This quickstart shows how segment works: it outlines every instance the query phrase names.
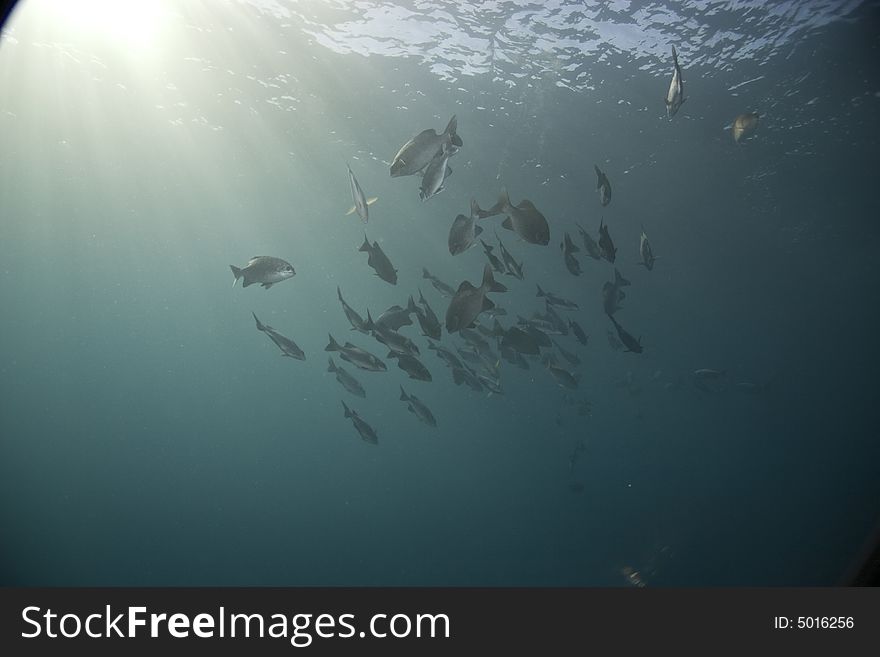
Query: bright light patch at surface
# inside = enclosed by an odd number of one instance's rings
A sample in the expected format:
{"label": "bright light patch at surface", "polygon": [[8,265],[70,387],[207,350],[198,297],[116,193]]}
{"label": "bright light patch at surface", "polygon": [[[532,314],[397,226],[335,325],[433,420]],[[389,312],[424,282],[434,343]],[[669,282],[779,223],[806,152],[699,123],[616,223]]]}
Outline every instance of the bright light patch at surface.
{"label": "bright light patch at surface", "polygon": [[165,12],[164,3],[159,0],[28,0],[27,7],[46,19],[50,19],[70,31],[86,35],[90,38],[107,40],[141,52],[157,49]]}

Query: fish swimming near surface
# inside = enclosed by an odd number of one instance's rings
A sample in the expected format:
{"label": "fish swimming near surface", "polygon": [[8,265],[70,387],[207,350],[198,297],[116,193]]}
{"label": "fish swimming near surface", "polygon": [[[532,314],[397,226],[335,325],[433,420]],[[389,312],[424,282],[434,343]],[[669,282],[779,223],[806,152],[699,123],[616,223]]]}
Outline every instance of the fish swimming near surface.
{"label": "fish swimming near surface", "polygon": [[408,374],[409,378],[417,380],[430,382],[433,378],[427,368],[413,355],[392,350],[388,355],[388,359],[397,359],[399,368]]}
{"label": "fish swimming near surface", "polygon": [[334,351],[339,352],[341,358],[361,369],[368,371],[386,371],[387,367],[383,361],[374,355],[348,342],[341,347],[331,334],[329,337],[329,344],[325,347],[325,351]]}
{"label": "fish swimming near surface", "polygon": [[475,210],[476,201],[471,200],[471,214],[467,217],[461,214],[457,215],[450,229],[448,240],[448,247],[451,255],[457,255],[466,251],[476,244],[476,240],[483,231],[482,227],[476,225],[476,221],[477,215]]}
{"label": "fish swimming near surface", "polygon": [[570,319],[568,323],[571,330],[578,342],[582,345],[586,346],[588,343],[588,337],[581,326],[575,321]]}
{"label": "fish swimming near surface", "polygon": [[490,266],[485,263],[482,283],[479,288],[466,281],[462,282],[449,304],[445,319],[447,331],[451,333],[471,326],[481,312],[494,306],[493,302],[486,296],[488,292],[507,292],[507,287],[495,281]]}
{"label": "fish swimming near surface", "polygon": [[346,370],[342,367],[335,364],[332,357],[329,358],[328,372],[334,373],[338,382],[349,392],[354,395],[362,398],[366,398],[366,393],[362,385]]}
{"label": "fish swimming near surface", "polygon": [[624,351],[636,353],[642,353],[643,349],[640,343],[641,337],[637,340],[622,327],[612,315],[608,315],[615,327],[620,341],[625,348]]}
{"label": "fish swimming near surface", "polygon": [[604,225],[604,218],[600,219],[599,236],[598,244],[600,249],[601,256],[609,262],[613,264],[615,260],[617,249],[614,245],[609,233],[607,225]]}
{"label": "fish swimming near surface", "polygon": [[505,213],[506,218],[502,223],[503,228],[514,231],[526,242],[539,245],[548,245],[550,238],[550,230],[548,222],[544,216],[529,199],[524,199],[514,207],[511,202],[507,190],[502,188],[498,202],[493,206],[485,211],[476,206],[479,218],[485,218]]}
{"label": "fish swimming near surface", "polygon": [[736,143],[754,133],[758,125],[760,115],[757,113],[745,113],[737,116],[733,122],[732,129],[733,138]]}
{"label": "fish swimming near surface", "polygon": [[420,327],[423,335],[438,341],[441,337],[442,327],[438,318],[419,289],[419,303],[422,307],[415,310]]}
{"label": "fish swimming near surface", "polygon": [[439,151],[429,163],[425,169],[420,187],[420,199],[424,202],[444,190],[444,184],[446,180],[452,173],[452,169],[448,166],[448,162],[451,152],[444,142]]}
{"label": "fish swimming near surface", "polygon": [[590,236],[588,232],[583,229],[580,224],[576,224],[581,235],[585,250],[591,258],[598,260],[602,257],[600,248],[596,241]]}
{"label": "fish swimming near surface", "polygon": [[614,269],[615,279],[613,282],[607,280],[603,285],[602,291],[603,303],[603,308],[606,314],[610,316],[621,308],[620,302],[625,299],[625,294],[621,288],[630,285],[630,281],[624,278],[615,267]]}
{"label": "fish swimming near surface", "polygon": [[598,166],[594,164],[594,168],[597,175],[597,189],[600,198],[600,202],[603,207],[608,205],[610,203],[612,194],[610,182],[604,172],[600,170]]}
{"label": "fish swimming near surface", "polygon": [[234,278],[233,287],[240,277],[245,288],[252,284],[259,283],[263,288],[268,289],[273,285],[295,276],[295,271],[292,265],[283,259],[269,256],[254,256],[243,269],[230,264]]}
{"label": "fish swimming near surface", "polygon": [[381,248],[375,240],[371,246],[365,233],[364,243],[357,250],[368,253],[368,265],[372,268],[381,279],[393,285],[397,284],[397,271]]}
{"label": "fish swimming near surface", "polygon": [[665,99],[668,120],[672,118],[686,99],[683,90],[683,80],[675,46],[672,46],[673,66],[673,74]]}
{"label": "fish swimming near surface", "polygon": [[488,244],[484,240],[480,239],[485,254],[494,272],[501,274],[506,273],[506,268],[499,258],[493,254],[494,247]]}
{"label": "fish swimming near surface", "polygon": [[453,115],[443,133],[438,135],[434,129],[427,129],[412,138],[403,145],[393,159],[390,169],[391,176],[396,177],[416,174],[430,164],[437,153],[445,146],[461,147],[463,143],[457,132],[457,118]]}
{"label": "fish swimming near surface", "polygon": [[578,309],[578,305],[574,302],[559,296],[551,292],[546,292],[537,284],[537,292],[536,296],[545,298],[548,303],[554,306],[569,309]]}
{"label": "fish swimming near surface", "polygon": [[356,212],[364,223],[368,222],[369,216],[369,206],[377,201],[377,197],[367,199],[363,191],[353,173],[349,165],[347,165],[348,169],[350,186],[354,205],[346,212],[346,216]]}
{"label": "fish swimming near surface", "polygon": [[432,413],[425,404],[414,395],[406,393],[402,386],[400,386],[400,401],[404,401],[408,406],[408,410],[414,414],[420,421],[432,427],[437,427],[437,421]]}
{"label": "fish swimming near surface", "polygon": [[342,305],[345,314],[352,326],[352,330],[357,330],[368,335],[369,331],[367,328],[365,320],[352,308],[346,303],[341,294],[341,290],[338,286],[337,289],[338,297]]}
{"label": "fish swimming near surface", "polygon": [[563,255],[564,263],[568,271],[574,276],[578,276],[582,273],[580,264],[574,255],[575,253],[579,252],[579,248],[572,242],[570,235],[566,232],[564,235],[564,239],[560,246]]}
{"label": "fish swimming near surface", "polygon": [[304,352],[298,347],[294,341],[281,334],[271,327],[260,322],[256,315],[252,311],[252,314],[256,322],[256,328],[260,331],[265,333],[281,350],[282,356],[289,357],[299,360],[306,360]]}
{"label": "fish swimming near surface", "polygon": [[423,277],[429,280],[438,292],[445,297],[452,298],[455,294],[455,290],[450,286],[432,274],[425,268],[423,268]]}
{"label": "fish swimming near surface", "polygon": [[641,260],[638,264],[643,265],[649,271],[653,269],[654,263],[657,258],[654,255],[646,234],[643,228],[640,237],[639,251]]}
{"label": "fish swimming near surface", "polygon": [[351,418],[353,424],[362,439],[366,442],[372,444],[378,444],[378,436],[374,429],[354,411],[348,408],[343,400],[342,404],[344,408],[344,418]]}

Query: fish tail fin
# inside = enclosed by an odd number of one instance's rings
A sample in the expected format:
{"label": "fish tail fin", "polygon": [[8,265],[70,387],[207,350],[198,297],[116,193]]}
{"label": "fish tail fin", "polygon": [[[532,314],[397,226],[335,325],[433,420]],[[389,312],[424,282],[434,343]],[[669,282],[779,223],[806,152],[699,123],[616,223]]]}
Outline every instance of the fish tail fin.
{"label": "fish tail fin", "polygon": [[407,311],[410,313],[414,313],[418,314],[419,310],[414,301],[412,295],[410,295],[408,301]]}
{"label": "fish tail fin", "polygon": [[376,325],[372,319],[369,309],[367,309],[367,318],[364,324],[364,328],[370,331],[376,329]]}
{"label": "fish tail fin", "polygon": [[674,45],[672,45],[672,54],[675,65],[678,66],[678,62],[677,53],[676,49]]}
{"label": "fish tail fin", "polygon": [[352,412],[351,411],[347,406],[344,401],[341,401],[342,404],[344,409],[344,416],[345,418],[349,418],[353,416]]}
{"label": "fish tail fin", "polygon": [[342,302],[343,300],[342,293],[341,295],[341,290],[339,286],[337,286],[337,291],[339,300]]}
{"label": "fish tail fin", "polygon": [[422,278],[431,279],[431,275],[426,268],[423,267],[423,271]]}
{"label": "fish tail fin", "polygon": [[419,302],[423,305],[427,305],[427,301],[426,301],[420,288],[418,288],[419,296]]}
{"label": "fish tail fin", "polygon": [[325,347],[325,351],[341,351],[342,349],[341,347],[331,334],[328,334],[329,340],[329,344]]}
{"label": "fish tail fin", "polygon": [[364,239],[364,243],[359,247],[358,251],[363,252],[369,252],[371,248],[366,234],[365,232]]}
{"label": "fish tail fin", "polygon": [[400,389],[401,393],[399,398],[401,402],[402,401],[408,402],[409,401],[409,397],[408,396],[405,392],[401,384]]}
{"label": "fish tail fin", "polygon": [[547,295],[546,294],[538,284],[536,284],[537,289],[537,293],[536,296],[539,297],[544,297]]}
{"label": "fish tail fin", "polygon": [[450,142],[454,145],[458,147],[463,146],[463,142],[457,134],[457,119],[456,115],[453,115],[450,120],[444,132],[444,133],[450,137]]}
{"label": "fish tail fin", "polygon": [[255,313],[251,312],[256,322],[256,326],[257,330],[261,331],[265,331],[266,327],[266,326],[262,324],[255,314]]}
{"label": "fish tail fin", "polygon": [[332,358],[333,357],[328,357],[329,363],[327,371],[330,372],[336,372],[337,368]]}
{"label": "fish tail fin", "polygon": [[487,262],[484,267],[482,287],[487,291],[496,292],[506,292],[507,288],[502,284],[495,281],[490,265]]}

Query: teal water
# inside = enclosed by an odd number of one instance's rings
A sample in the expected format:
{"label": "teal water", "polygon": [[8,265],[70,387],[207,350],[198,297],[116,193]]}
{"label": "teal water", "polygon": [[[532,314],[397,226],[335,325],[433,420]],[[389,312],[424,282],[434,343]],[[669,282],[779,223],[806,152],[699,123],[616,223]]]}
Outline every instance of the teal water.
{"label": "teal water", "polygon": [[[184,2],[130,3],[126,11],[93,1],[75,15],[52,0],[24,0],[4,27],[0,46],[0,579],[6,585],[829,585],[848,573],[880,517],[880,449],[876,428],[880,278],[877,180],[880,89],[876,3],[653,3],[390,3]],[[564,392],[535,358],[527,372],[501,361],[502,395],[459,387],[414,325],[401,330],[418,344],[433,381],[412,381],[389,359],[387,373],[362,372],[336,358],[366,387],[365,400],[349,395],[327,371],[327,333],[384,356],[376,340],[351,330],[335,294],[373,317],[421,290],[442,321],[448,302],[421,275],[423,266],[452,286],[479,281],[485,259],[479,246],[453,258],[447,250],[448,228],[474,197],[484,209],[494,203],[502,186],[537,205],[551,226],[549,246],[528,244],[500,226],[502,217],[481,220],[487,242],[501,240],[524,266],[525,279],[498,276],[510,290],[491,297],[508,311],[501,325],[543,309],[535,284],[575,301],[589,344],[552,336],[581,357],[579,389]],[[619,250],[615,265],[632,283],[615,318],[645,346],[641,355],[612,350],[600,292],[614,267],[579,254],[582,276],[566,271],[559,248],[565,231],[580,245],[576,222],[595,234],[603,218]],[[418,177],[390,178],[389,163],[404,142],[427,127],[441,131],[454,113],[463,142],[444,192],[421,203]],[[297,275],[268,289],[232,286],[230,268],[262,253],[293,263]],[[399,269],[396,287],[376,278],[359,251],[365,229]],[[663,102],[672,71],[670,45],[678,49],[688,100],[670,121]],[[254,326],[252,312],[302,347],[306,361],[287,359]],[[374,203],[366,226],[352,214],[346,162]],[[422,425],[398,398],[400,384],[431,407],[439,427]],[[747,110],[762,113],[755,136],[735,144],[728,125]],[[342,399],[377,430],[379,445],[366,444],[343,414]],[[636,265],[642,226],[659,258],[652,272]],[[593,164],[605,170],[614,188],[610,206],[600,207]],[[727,370],[726,378],[709,392],[695,385],[695,369]],[[443,345],[463,344],[444,330]]]}

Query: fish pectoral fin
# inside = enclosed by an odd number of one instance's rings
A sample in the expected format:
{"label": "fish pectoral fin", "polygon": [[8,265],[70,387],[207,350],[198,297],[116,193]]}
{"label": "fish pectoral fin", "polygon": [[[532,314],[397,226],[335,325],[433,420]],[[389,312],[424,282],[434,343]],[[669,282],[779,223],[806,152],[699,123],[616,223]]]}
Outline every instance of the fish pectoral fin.
{"label": "fish pectoral fin", "polygon": [[354,205],[352,205],[347,211],[344,215],[348,216],[352,214],[356,211],[356,206]]}
{"label": "fish pectoral fin", "polygon": [[368,206],[373,204],[379,200],[378,197],[372,197],[368,199],[367,200],[366,202]]}

